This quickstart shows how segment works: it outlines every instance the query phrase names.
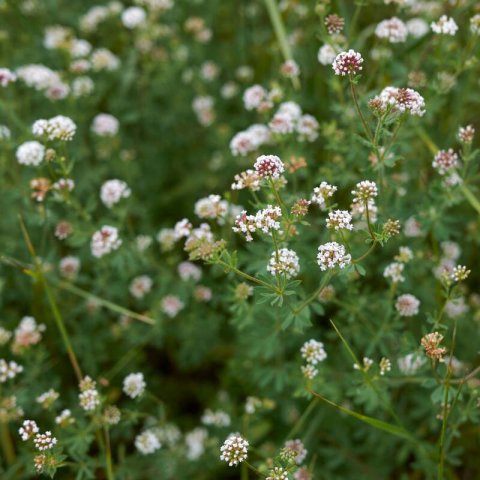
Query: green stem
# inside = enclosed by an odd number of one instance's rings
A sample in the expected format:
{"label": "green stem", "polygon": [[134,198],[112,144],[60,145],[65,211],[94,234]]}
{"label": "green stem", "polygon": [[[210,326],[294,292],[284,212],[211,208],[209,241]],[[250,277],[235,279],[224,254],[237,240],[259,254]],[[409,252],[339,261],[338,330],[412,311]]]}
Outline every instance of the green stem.
{"label": "green stem", "polygon": [[301,416],[293,426],[292,428],[287,435],[286,440],[293,439],[294,436],[299,430],[310,414],[318,404],[320,400],[316,397],[311,400],[309,404]]}
{"label": "green stem", "polygon": [[453,357],[456,335],[457,321],[455,320],[452,337],[452,348],[450,354],[445,380],[444,402],[441,434],[439,440],[439,455],[438,474],[437,476],[438,480],[443,480],[444,476],[445,452],[445,438],[449,415],[448,403],[450,384],[450,379],[453,373],[451,366]]}
{"label": "green stem", "polygon": [[54,318],[58,329],[60,332],[64,345],[75,373],[79,382],[82,380],[83,376],[76,356],[72,347],[66,327],[52,291],[44,274],[41,262],[37,256],[29,235],[22,218],[19,217],[21,229],[28,249],[35,266],[36,277],[43,288],[47,297]]}
{"label": "green stem", "polygon": [[15,463],[16,457],[14,448],[9,429],[7,423],[0,422],[0,432],[2,447],[5,457],[7,465],[12,465]]}
{"label": "green stem", "polygon": [[225,262],[221,260],[217,260],[217,264],[221,265],[227,269],[248,280],[252,282],[265,287],[269,289],[274,291],[276,294],[280,293],[278,289],[270,284],[254,277],[236,268],[231,266]]}
{"label": "green stem", "polygon": [[331,279],[335,273],[329,272],[328,271],[322,280],[318,289],[313,292],[300,306],[299,308],[295,309],[293,309],[293,313],[297,315],[308,305],[313,301],[315,300],[325,287]]}
{"label": "green stem", "polygon": [[114,480],[113,467],[112,461],[111,446],[108,428],[104,426],[105,444],[106,468],[107,478],[109,480]]}
{"label": "green stem", "polygon": [[460,182],[460,188],[465,197],[474,209],[480,214],[480,203],[479,201],[467,186],[462,182],[461,184]]}
{"label": "green stem", "polygon": [[355,107],[359,117],[362,123],[367,139],[373,144],[373,139],[370,131],[368,127],[365,119],[362,113],[359,105],[355,88],[352,78],[349,75],[349,80],[350,84],[351,92]]}
{"label": "green stem", "polygon": [[[279,10],[278,5],[276,0],[265,0],[265,4],[269,14],[270,20],[274,29],[277,40],[281,51],[285,60],[293,60],[293,56],[289,45],[285,27]],[[300,89],[300,82],[298,77],[293,77],[292,82],[295,89]]]}

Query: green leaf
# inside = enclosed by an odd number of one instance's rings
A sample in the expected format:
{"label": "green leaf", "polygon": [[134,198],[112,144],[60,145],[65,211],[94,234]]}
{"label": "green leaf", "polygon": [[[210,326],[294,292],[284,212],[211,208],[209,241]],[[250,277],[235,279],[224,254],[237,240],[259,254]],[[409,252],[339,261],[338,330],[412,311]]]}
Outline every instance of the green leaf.
{"label": "green leaf", "polygon": [[315,392],[311,391],[313,395],[319,398],[326,403],[347,414],[373,427],[391,434],[398,437],[412,441],[414,440],[414,437],[406,430],[402,427],[358,413],[354,411],[341,406],[332,401],[327,399],[321,395]]}

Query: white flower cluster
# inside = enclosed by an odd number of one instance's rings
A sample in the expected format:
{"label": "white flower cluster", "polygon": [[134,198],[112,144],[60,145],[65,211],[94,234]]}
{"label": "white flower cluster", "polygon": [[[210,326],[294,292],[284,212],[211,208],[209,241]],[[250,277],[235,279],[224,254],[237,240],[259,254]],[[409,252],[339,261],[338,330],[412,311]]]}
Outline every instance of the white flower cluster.
{"label": "white flower cluster", "polygon": [[299,465],[304,461],[308,453],[308,451],[305,447],[303,443],[300,439],[290,440],[286,441],[284,447],[288,452],[293,454],[296,464]]}
{"label": "white flower cluster", "polygon": [[207,197],[200,199],[196,202],[194,207],[194,211],[197,216],[202,219],[216,219],[222,221],[228,213],[228,209],[229,205],[227,201],[222,199],[219,195],[212,194]]}
{"label": "white flower cluster", "polygon": [[227,427],[231,424],[231,420],[229,415],[225,412],[221,410],[213,411],[210,409],[206,409],[202,416],[201,420],[204,425],[213,425],[219,427]]}
{"label": "white flower cluster", "polygon": [[38,166],[43,162],[45,154],[45,148],[42,144],[37,141],[27,141],[19,146],[16,151],[16,157],[19,164],[30,166]]}
{"label": "white flower cluster", "polygon": [[209,96],[199,96],[195,97],[192,103],[192,107],[197,117],[197,119],[202,126],[207,127],[212,124],[215,119],[215,115],[214,108],[215,101],[213,97]]}
{"label": "white flower cluster", "polygon": [[7,380],[14,379],[17,375],[23,371],[23,367],[14,361],[10,361],[8,362],[4,359],[0,359],[0,383],[5,383]]}
{"label": "white flower cluster", "polygon": [[57,438],[53,437],[50,431],[47,431],[43,434],[37,433],[34,438],[34,445],[36,449],[40,451],[44,451],[52,449],[57,443]]}
{"label": "white flower cluster", "polygon": [[72,179],[64,178],[59,178],[52,186],[53,189],[59,192],[64,192],[64,193],[73,191],[75,187],[75,183]]}
{"label": "white flower cluster", "polygon": [[91,240],[91,251],[93,256],[99,258],[116,250],[122,245],[122,241],[119,237],[117,228],[111,226],[105,225],[99,230],[94,233]]}
{"label": "white flower cluster", "polygon": [[326,225],[328,229],[341,230],[339,229],[353,230],[352,219],[352,215],[348,211],[344,210],[336,210],[329,212],[328,217],[326,221]]}
{"label": "white flower cluster", "polygon": [[185,442],[187,449],[187,454],[186,452],[187,459],[192,461],[197,459],[204,453],[205,449],[205,442],[208,436],[208,431],[204,428],[196,428],[185,435]]}
{"label": "white flower cluster", "polygon": [[[295,132],[298,134],[298,140],[311,142],[315,141],[318,136],[319,123],[312,115],[302,114],[302,109],[296,102],[288,101],[280,104],[278,109],[271,119],[267,126],[259,124],[253,125],[247,129],[236,134],[232,139],[230,143],[230,148],[234,156],[240,155],[243,156],[258,149],[262,145],[269,143],[275,138],[271,134],[280,135],[284,135],[291,134]],[[269,110],[274,107],[272,101],[258,103],[260,99],[266,95],[266,91],[261,86],[255,86],[245,92],[248,99],[245,106],[252,107],[246,109],[253,109],[255,104],[258,111],[263,111]]]}
{"label": "white flower cluster", "polygon": [[131,398],[135,398],[140,396],[144,393],[146,386],[146,382],[144,381],[144,377],[143,373],[137,372],[139,373],[131,373],[124,379],[123,384],[123,390],[125,394]]}
{"label": "white flower cluster", "polygon": [[413,18],[408,20],[406,24],[409,34],[416,38],[420,38],[426,35],[429,31],[429,25],[424,19],[420,18]]}
{"label": "white flower cluster", "polygon": [[447,35],[454,36],[458,30],[458,27],[456,23],[453,18],[442,15],[438,21],[431,23],[431,28],[434,33]]}
{"label": "white flower cluster", "polygon": [[16,71],[17,76],[28,86],[34,88],[35,90],[44,92],[49,99],[55,100],[65,98],[69,93],[70,89],[68,85],[62,81],[58,73],[43,65],[37,64],[32,64],[18,68]]}
{"label": "white flower cluster", "polygon": [[17,78],[16,74],[9,69],[7,68],[0,68],[0,86],[5,87],[14,82],[18,79]]}
{"label": "white flower cluster", "polygon": [[423,357],[413,353],[410,353],[398,359],[397,362],[398,367],[401,372],[406,375],[411,375],[415,374],[418,370],[427,360]]}
{"label": "white flower cluster", "polygon": [[353,203],[364,203],[374,198],[378,195],[378,189],[376,183],[368,180],[364,180],[356,184],[355,190],[351,192],[353,196]]}
{"label": "white flower cluster", "polygon": [[91,129],[96,135],[103,137],[110,137],[114,136],[118,133],[119,127],[119,121],[113,115],[104,113],[100,113],[94,117],[92,122]]}
{"label": "white flower cluster", "polygon": [[183,281],[187,281],[192,280],[196,282],[200,280],[202,276],[202,269],[193,263],[188,261],[185,261],[178,264],[177,270],[180,277]]}
{"label": "white flower cluster", "polygon": [[238,434],[231,434],[225,441],[220,450],[221,454],[220,459],[226,462],[230,466],[236,466],[240,463],[247,459],[248,453],[249,442]]}
{"label": "white flower cluster", "polygon": [[32,133],[38,137],[44,137],[50,140],[56,140],[71,141],[75,135],[77,127],[71,118],[62,115],[58,115],[47,120],[45,119],[36,120],[32,127]]}
{"label": "white flower cluster", "polygon": [[374,99],[380,101],[383,109],[392,108],[393,111],[397,111],[402,113],[407,112],[414,116],[423,116],[425,113],[425,102],[423,97],[416,91],[410,88],[400,88],[389,86],[382,90],[380,94]]}
{"label": "white flower cluster", "polygon": [[286,248],[282,248],[277,252],[273,252],[269,263],[266,270],[274,276],[279,275],[284,275],[288,279],[297,276],[300,271],[299,259],[297,254],[292,250]]}
{"label": "white flower cluster", "polygon": [[391,43],[402,43],[406,41],[408,33],[407,27],[403,21],[396,17],[392,17],[392,18],[381,21],[377,26],[375,30],[375,35],[379,38],[388,40]]}
{"label": "white flower cluster", "polygon": [[260,184],[261,180],[258,174],[254,170],[248,169],[247,170],[238,174],[234,175],[234,183],[232,183],[231,188],[233,190],[241,190],[247,188],[253,191],[258,191],[260,188]]}
{"label": "white flower cluster", "polygon": [[326,351],[325,351],[323,343],[312,339],[308,340],[310,341],[305,342],[300,351],[302,356],[309,364],[314,365],[324,361],[327,357]]}
{"label": "white flower cluster", "polygon": [[335,242],[329,242],[318,247],[317,262],[323,272],[328,269],[332,269],[338,266],[341,270],[351,263],[351,255],[346,253],[346,250],[344,246]]}
{"label": "white flower cluster", "polygon": [[62,258],[59,264],[59,269],[61,276],[62,276],[68,279],[74,279],[77,275],[80,269],[81,265],[80,258],[73,256],[67,256]]}
{"label": "white flower cluster", "polygon": [[395,307],[400,316],[409,317],[417,315],[419,310],[420,302],[416,297],[410,294],[403,294],[398,297],[395,304]]}
{"label": "white flower cluster", "polygon": [[300,74],[300,68],[297,62],[291,59],[289,59],[282,64],[280,70],[282,75],[287,78],[294,78],[299,76]]}
{"label": "white flower cluster", "polygon": [[432,167],[437,170],[440,175],[444,175],[454,169],[458,167],[459,163],[457,153],[451,148],[447,150],[441,150],[436,154],[432,163]]}
{"label": "white flower cluster", "polygon": [[172,318],[176,317],[181,310],[185,307],[184,303],[175,295],[167,295],[162,299],[161,304],[162,311],[169,317]]}
{"label": "white flower cluster", "polygon": [[350,50],[341,52],[336,56],[332,64],[333,69],[335,74],[340,76],[353,75],[357,74],[363,69],[362,64],[364,60],[360,53],[350,49]]}
{"label": "white flower cluster", "polygon": [[39,429],[35,421],[31,420],[24,420],[21,427],[19,428],[18,432],[22,440],[25,441],[29,440],[30,438],[39,432]]}
{"label": "white flower cluster", "polygon": [[16,351],[22,348],[28,347],[39,343],[42,337],[42,332],[44,332],[46,328],[45,324],[37,324],[34,318],[30,316],[24,316],[21,320],[18,326],[15,330],[15,334],[14,341],[13,350]]}
{"label": "white flower cluster", "polygon": [[387,266],[384,270],[383,275],[385,278],[390,279],[393,283],[397,283],[404,282],[405,278],[403,277],[404,265],[403,263],[393,262]]}
{"label": "white flower cluster", "polygon": [[161,448],[161,444],[158,438],[152,430],[147,430],[135,437],[135,446],[139,452],[143,455],[147,455],[153,453]]}
{"label": "white flower cluster", "polygon": [[282,215],[280,207],[269,205],[264,209],[259,211],[254,215],[248,215],[246,211],[242,211],[236,218],[232,230],[237,233],[243,233],[247,241],[252,241],[253,239],[252,234],[259,230],[266,234],[270,234],[272,230],[280,230],[280,224],[279,220]]}
{"label": "white flower cluster", "polygon": [[49,389],[49,390],[43,393],[36,398],[36,402],[43,406],[43,408],[49,408],[59,397],[59,393],[52,389]]}
{"label": "white flower cluster", "polygon": [[275,466],[274,468],[269,471],[268,477],[266,477],[266,480],[288,480],[288,471],[286,470],[282,467]]}
{"label": "white flower cluster", "polygon": [[333,196],[333,195],[337,190],[337,186],[331,185],[324,181],[322,181],[320,185],[314,188],[313,194],[311,198],[311,202],[318,204],[322,208],[326,208],[326,202],[328,198]]}
{"label": "white flower cluster", "polygon": [[266,125],[259,124],[255,124],[250,126],[247,130],[239,132],[230,140],[230,150],[234,156],[244,156],[249,153],[256,150],[261,146],[267,144],[271,141],[271,133],[269,129]]}
{"label": "white flower cluster", "polygon": [[477,14],[470,18],[470,28],[471,32],[475,35],[480,35],[480,14]]}
{"label": "white flower cluster", "polygon": [[101,70],[113,71],[119,68],[120,64],[120,59],[109,50],[105,48],[99,48],[94,51],[91,56],[91,61],[92,67],[94,71],[103,71]]}
{"label": "white flower cluster", "polygon": [[144,24],[147,17],[146,11],[142,8],[133,6],[125,9],[122,13],[121,18],[122,22],[125,27],[129,29],[133,29],[138,27]]}
{"label": "white flower cluster", "polygon": [[145,295],[146,295],[151,291],[153,284],[153,280],[147,275],[142,275],[134,278],[130,283],[129,290],[132,296],[138,299],[143,299]]}
{"label": "white flower cluster", "polygon": [[127,198],[131,195],[131,191],[128,186],[124,181],[117,179],[112,179],[104,182],[101,188],[100,195],[101,200],[107,208],[112,208],[115,204],[119,203],[122,198]]}
{"label": "white flower cluster", "polygon": [[324,44],[319,50],[317,56],[319,63],[325,66],[332,64],[336,57],[339,52],[339,48],[335,46],[328,44]]}
{"label": "white flower cluster", "polygon": [[55,422],[57,425],[64,426],[74,423],[75,420],[72,417],[71,411],[69,409],[65,409],[61,411],[59,415],[55,417]]}
{"label": "white flower cluster", "polygon": [[92,380],[88,375],[81,380],[79,387],[80,388],[79,399],[80,406],[87,412],[94,411],[99,404],[100,406],[100,399],[98,391],[96,388],[96,382]]}
{"label": "white flower cluster", "polygon": [[284,171],[284,164],[278,156],[274,155],[260,155],[256,160],[254,166],[256,172],[260,177],[265,178],[271,177],[272,178],[279,178]]}
{"label": "white flower cluster", "polygon": [[[245,90],[243,96],[243,100],[245,109],[249,111],[252,110],[265,110],[265,108],[269,109],[271,104],[267,90],[260,85],[254,85]],[[264,104],[267,103],[267,105]]]}

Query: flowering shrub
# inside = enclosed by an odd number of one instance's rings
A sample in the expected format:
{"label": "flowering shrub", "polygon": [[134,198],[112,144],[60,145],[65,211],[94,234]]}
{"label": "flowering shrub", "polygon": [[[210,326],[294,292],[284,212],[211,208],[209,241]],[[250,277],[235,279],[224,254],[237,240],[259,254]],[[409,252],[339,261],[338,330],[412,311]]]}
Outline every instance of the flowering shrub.
{"label": "flowering shrub", "polygon": [[152,479],[231,479],[304,480],[326,478],[477,478],[480,474],[475,452],[480,412],[478,341],[480,306],[478,263],[480,199],[478,134],[480,9],[477,1],[379,0],[375,2],[330,0],[245,2],[149,0],[90,2],[0,1],[2,56],[0,67],[1,146],[0,291],[0,413],[0,478]]}

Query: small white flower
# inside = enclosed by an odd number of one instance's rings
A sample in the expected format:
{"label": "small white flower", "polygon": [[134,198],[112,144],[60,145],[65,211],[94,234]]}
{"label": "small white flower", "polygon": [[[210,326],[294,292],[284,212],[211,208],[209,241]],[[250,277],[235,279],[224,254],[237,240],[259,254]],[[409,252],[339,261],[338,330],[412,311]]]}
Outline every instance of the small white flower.
{"label": "small white flower", "polygon": [[122,13],[121,19],[124,26],[129,29],[133,29],[141,25],[145,22],[147,14],[143,8],[133,6],[135,7],[130,7],[124,10]]}
{"label": "small white flower", "polygon": [[277,256],[277,252],[276,251],[272,253],[270,261],[267,267],[267,271],[273,275],[284,275],[287,279],[297,276],[300,271],[299,259],[297,254],[292,250],[285,248],[283,248],[278,250],[278,259]]}
{"label": "small white flower", "polygon": [[396,299],[395,307],[398,312],[400,316],[409,317],[417,315],[419,310],[420,302],[416,297],[410,294],[403,294]]}
{"label": "small white flower", "polygon": [[114,116],[109,114],[102,113],[95,116],[93,120],[91,128],[94,133],[99,136],[105,137],[109,137],[114,136],[118,133],[119,127],[119,122]]}
{"label": "small white flower", "polygon": [[92,237],[91,244],[91,251],[93,256],[99,258],[116,250],[121,246],[122,242],[118,235],[118,229],[114,227],[106,225],[101,228],[100,230],[95,232]]}
{"label": "small white flower", "polygon": [[240,463],[247,459],[248,453],[249,442],[238,434],[231,434],[225,441],[220,450],[221,454],[220,459],[226,462],[230,466],[236,466]]}
{"label": "small white flower", "polygon": [[326,221],[326,225],[328,229],[341,230],[339,229],[353,230],[353,225],[351,224],[352,220],[352,215],[348,211],[344,210],[333,210],[335,211],[329,212],[328,217]]}
{"label": "small white flower", "polygon": [[124,379],[123,384],[123,390],[125,394],[131,398],[135,398],[140,396],[144,393],[146,386],[143,373],[137,372],[139,373],[131,373]]}
{"label": "small white flower", "polygon": [[25,441],[29,440],[30,438],[39,432],[39,429],[35,421],[31,420],[26,420],[22,423],[22,427],[20,427],[18,432],[21,437],[22,440]]}
{"label": "small white flower", "polygon": [[23,164],[21,165],[37,166],[42,163],[44,159],[45,151],[45,147],[37,141],[27,141],[18,147],[16,151],[16,156],[18,163]]}
{"label": "small white flower", "polygon": [[139,452],[143,455],[147,455],[153,453],[161,448],[161,444],[159,440],[155,434],[151,430],[147,430],[135,437],[135,446]]}
{"label": "small white flower", "polygon": [[132,296],[138,299],[141,299],[151,291],[153,284],[153,280],[149,276],[145,275],[140,276],[136,277],[131,281],[130,285],[129,290]]}
{"label": "small white flower", "polygon": [[431,28],[434,33],[454,36],[458,30],[458,27],[456,23],[453,18],[442,15],[438,21],[431,23]]}
{"label": "small white flower", "polygon": [[391,280],[392,282],[397,283],[403,282],[405,279],[402,274],[404,270],[404,263],[392,262],[391,264],[387,265],[388,266],[384,269],[383,276],[386,278]]}
{"label": "small white flower", "polygon": [[375,35],[379,38],[383,39],[387,39],[391,43],[402,43],[406,41],[407,37],[408,31],[407,27],[403,21],[396,17],[392,17],[392,18],[381,21],[377,26],[375,30]]}
{"label": "small white flower", "polygon": [[36,449],[40,451],[43,451],[51,449],[56,445],[57,441],[58,440],[54,437],[53,437],[50,431],[46,431],[45,434],[43,434],[37,433],[34,438],[34,444]]}
{"label": "small white flower", "polygon": [[341,270],[351,263],[351,255],[346,253],[346,250],[344,246],[335,242],[329,242],[318,247],[317,262],[323,272],[328,269],[332,269],[338,266]]}
{"label": "small white flower", "polygon": [[310,341],[305,342],[300,351],[301,351],[302,356],[309,364],[314,365],[325,360],[327,357],[324,347],[324,343],[312,339],[308,340]]}

